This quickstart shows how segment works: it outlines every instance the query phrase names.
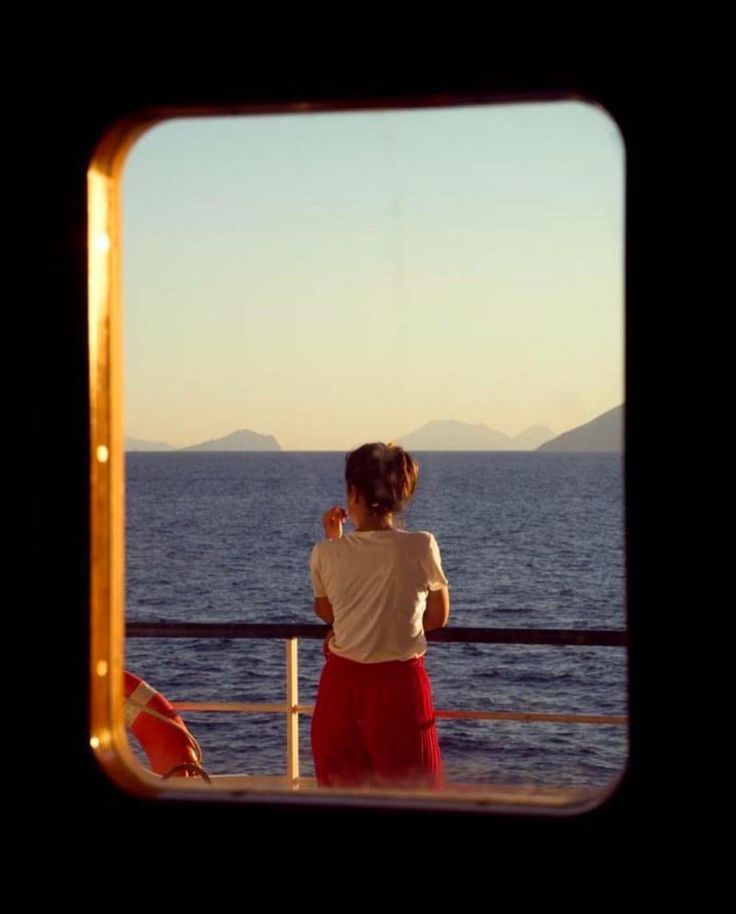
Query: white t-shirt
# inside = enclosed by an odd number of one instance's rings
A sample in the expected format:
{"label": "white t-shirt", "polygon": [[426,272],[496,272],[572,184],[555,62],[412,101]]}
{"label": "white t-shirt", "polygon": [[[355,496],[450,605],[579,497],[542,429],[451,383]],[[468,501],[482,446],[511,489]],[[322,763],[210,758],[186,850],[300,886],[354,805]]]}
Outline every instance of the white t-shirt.
{"label": "white t-shirt", "polygon": [[336,540],[324,540],[313,547],[310,557],[310,569],[315,597],[328,597],[334,613],[333,635],[328,646],[332,653],[358,662],[371,663],[409,659],[425,654],[427,645],[422,624],[428,591],[440,589],[448,584],[442,569],[438,545],[433,535],[427,532],[408,532],[392,529],[349,533]]}

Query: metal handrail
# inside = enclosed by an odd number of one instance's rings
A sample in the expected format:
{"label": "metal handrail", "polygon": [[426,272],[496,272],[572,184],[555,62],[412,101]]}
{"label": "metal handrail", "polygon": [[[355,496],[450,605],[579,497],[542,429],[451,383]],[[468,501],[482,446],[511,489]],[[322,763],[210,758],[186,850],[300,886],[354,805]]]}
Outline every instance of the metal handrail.
{"label": "metal handrail", "polygon": [[[609,646],[628,646],[627,631],[618,629],[578,629],[451,627],[431,631],[426,634],[427,641],[444,643],[453,642]],[[324,639],[330,627],[322,624],[282,623],[253,623],[156,621],[152,622],[127,622],[126,634],[131,637],[212,638],[267,638],[286,639],[293,638]]]}
{"label": "metal handrail", "polygon": [[[153,638],[283,639],[286,643],[286,701],[273,703],[243,702],[173,702],[174,709],[181,711],[233,712],[242,713],[283,713],[286,718],[287,778],[293,789],[300,787],[298,733],[299,714],[312,714],[314,705],[300,705],[298,691],[298,639],[324,639],[330,627],[326,625],[293,623],[203,623],[158,621],[126,623],[127,637]],[[627,631],[615,629],[444,628],[426,633],[427,641],[446,643],[463,643],[530,644],[624,647],[628,644]],[[438,718],[578,723],[624,725],[628,722],[626,716],[558,714],[529,712],[453,710],[435,709]]]}

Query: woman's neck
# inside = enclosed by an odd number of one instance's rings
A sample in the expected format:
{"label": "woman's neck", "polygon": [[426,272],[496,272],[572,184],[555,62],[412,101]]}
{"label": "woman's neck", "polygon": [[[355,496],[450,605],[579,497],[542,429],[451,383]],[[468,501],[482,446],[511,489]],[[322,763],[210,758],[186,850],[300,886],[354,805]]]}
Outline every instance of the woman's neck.
{"label": "woman's neck", "polygon": [[393,529],[393,519],[391,514],[379,517],[369,516],[361,518],[356,528],[356,532],[365,532],[387,530]]}

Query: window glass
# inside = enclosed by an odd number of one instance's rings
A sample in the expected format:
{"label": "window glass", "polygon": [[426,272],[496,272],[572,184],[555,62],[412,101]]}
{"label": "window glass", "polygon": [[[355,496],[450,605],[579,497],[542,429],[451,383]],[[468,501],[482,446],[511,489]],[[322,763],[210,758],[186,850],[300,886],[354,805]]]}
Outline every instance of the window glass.
{"label": "window glass", "polygon": [[[308,565],[310,547],[322,537],[321,513],[344,498],[344,453],[365,441],[403,443],[421,464],[418,491],[403,521],[407,528],[434,532],[453,600],[449,627],[622,630],[625,626],[622,430],[624,399],[624,146],[611,116],[592,104],[570,101],[423,109],[174,119],[144,133],[128,156],[122,179],[126,524],[126,621],[316,623]],[[437,709],[609,718],[609,722],[437,718],[447,780],[477,787],[596,791],[616,780],[626,764],[626,651],[621,647],[436,643],[426,655]],[[283,639],[126,638],[126,666],[179,706],[195,703],[279,703],[287,699]],[[211,774],[270,777],[285,772],[284,715],[180,710]],[[320,641],[299,640],[299,702],[312,705],[323,660]],[[300,721],[300,778],[312,779],[308,716]]]}

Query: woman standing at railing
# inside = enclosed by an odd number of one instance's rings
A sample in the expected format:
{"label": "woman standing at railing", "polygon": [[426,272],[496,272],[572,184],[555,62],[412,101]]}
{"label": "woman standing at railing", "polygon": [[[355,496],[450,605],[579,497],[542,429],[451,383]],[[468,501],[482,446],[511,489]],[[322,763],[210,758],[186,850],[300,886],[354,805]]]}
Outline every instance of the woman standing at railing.
{"label": "woman standing at railing", "polygon": [[[436,541],[432,533],[399,531],[394,524],[395,515],[407,505],[415,490],[419,468],[411,456],[399,446],[377,443],[364,445],[346,456],[347,512],[341,505],[330,508],[322,517],[326,539],[313,547],[310,560],[316,615],[334,627],[325,645],[326,662],[321,676],[312,725],[312,747],[317,781],[320,786],[440,787],[442,766],[429,679],[424,668],[425,631],[446,625],[449,614],[449,594]],[[343,535],[342,524],[350,517],[356,531]]]}

